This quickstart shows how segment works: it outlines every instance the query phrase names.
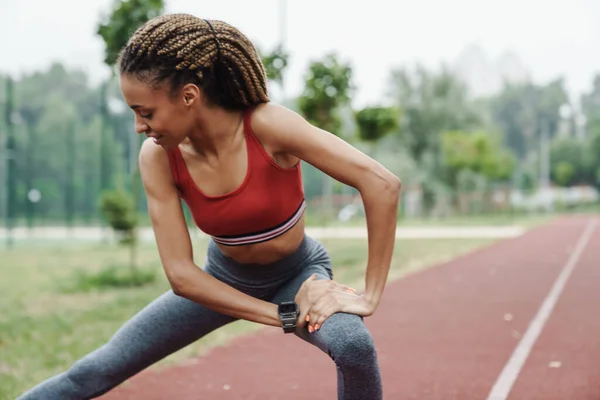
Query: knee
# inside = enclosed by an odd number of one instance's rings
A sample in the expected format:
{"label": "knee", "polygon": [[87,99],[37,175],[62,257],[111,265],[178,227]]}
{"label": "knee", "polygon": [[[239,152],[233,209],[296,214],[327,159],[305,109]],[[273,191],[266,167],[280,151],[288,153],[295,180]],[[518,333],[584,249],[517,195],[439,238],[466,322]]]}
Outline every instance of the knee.
{"label": "knee", "polygon": [[360,318],[355,316],[346,315],[347,318],[338,318],[343,321],[338,321],[329,344],[329,354],[338,366],[347,368],[352,367],[360,368],[365,367],[369,367],[377,362],[377,357],[375,345],[372,336]]}
{"label": "knee", "polygon": [[89,357],[84,357],[73,364],[66,372],[66,379],[75,393],[79,393],[88,386],[101,375],[97,363]]}
{"label": "knee", "polygon": [[111,364],[104,360],[102,356],[108,352],[107,345],[104,346],[89,354],[74,363],[65,374],[67,380],[72,389],[76,393],[86,393],[103,388],[111,384],[114,379],[114,370],[110,368]]}

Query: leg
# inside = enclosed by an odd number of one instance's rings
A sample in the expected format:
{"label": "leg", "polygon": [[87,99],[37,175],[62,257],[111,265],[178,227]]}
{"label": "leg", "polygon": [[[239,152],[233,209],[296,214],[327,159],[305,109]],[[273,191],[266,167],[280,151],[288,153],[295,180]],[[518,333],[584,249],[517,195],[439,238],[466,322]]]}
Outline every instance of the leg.
{"label": "leg", "polygon": [[[316,333],[309,333],[307,329],[299,329],[296,335],[317,347],[330,356],[336,364],[337,370],[338,400],[366,399],[373,400],[382,400],[382,388],[381,375],[376,352],[373,340],[361,317],[356,315],[344,313],[336,313],[326,320],[322,327]],[[271,301],[275,303],[292,300],[303,282],[313,273],[318,274],[318,279],[331,279],[330,272],[326,269],[330,266],[316,265],[307,268],[299,275],[283,286]]]}
{"label": "leg", "polygon": [[107,343],[76,362],[65,372],[47,380],[21,396],[17,400],[43,400],[47,399],[78,400],[89,399],[100,396],[132,376],[163,358],[186,346],[212,331],[234,320],[233,318],[215,312],[196,303],[176,295],[169,290],[147,306],[121,327]]}

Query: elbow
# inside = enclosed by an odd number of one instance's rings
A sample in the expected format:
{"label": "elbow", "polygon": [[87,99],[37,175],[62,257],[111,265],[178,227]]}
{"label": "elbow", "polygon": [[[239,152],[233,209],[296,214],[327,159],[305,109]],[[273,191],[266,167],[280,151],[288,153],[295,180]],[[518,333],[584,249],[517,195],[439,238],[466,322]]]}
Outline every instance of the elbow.
{"label": "elbow", "polygon": [[401,180],[395,175],[391,173],[384,177],[380,181],[380,189],[381,193],[385,193],[387,198],[392,199],[396,202],[399,201],[402,184]]}
{"label": "elbow", "polygon": [[174,294],[178,296],[186,298],[186,286],[182,283],[184,282],[173,280],[169,280],[171,288]]}
{"label": "elbow", "polygon": [[182,272],[182,268],[169,268],[166,272],[167,278],[174,294],[185,298],[188,292],[188,287],[189,279],[185,276],[186,274]]}
{"label": "elbow", "polygon": [[401,180],[395,175],[387,170],[379,171],[373,169],[368,172],[363,179],[361,179],[358,189],[363,195],[371,194],[382,201],[397,203],[399,201],[402,184]]}
{"label": "elbow", "polygon": [[387,190],[389,191],[397,196],[399,196],[402,188],[402,183],[400,179],[396,176],[392,174],[392,175],[387,181]]}

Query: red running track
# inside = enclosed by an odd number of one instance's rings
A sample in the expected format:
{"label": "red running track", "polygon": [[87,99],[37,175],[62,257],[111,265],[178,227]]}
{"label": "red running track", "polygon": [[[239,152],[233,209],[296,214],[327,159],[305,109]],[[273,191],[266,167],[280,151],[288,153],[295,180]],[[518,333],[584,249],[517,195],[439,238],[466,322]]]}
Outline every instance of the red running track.
{"label": "red running track", "polygon": [[[600,228],[593,230],[590,217],[563,218],[529,232],[519,238],[509,239],[389,284],[377,313],[366,320],[375,340],[383,374],[385,399],[470,400],[486,400],[501,375],[501,393],[494,400],[598,399],[600,395],[600,319],[593,313],[600,296]],[[282,335],[278,329],[269,327],[256,334],[237,339],[227,346],[216,349],[193,362],[159,371],[147,369],[100,399],[105,400],[164,400],[303,399],[336,399],[335,367],[326,354],[296,338]],[[503,371],[526,334],[531,340],[531,324],[579,244],[583,250],[546,324],[541,324],[541,333],[526,350],[525,365],[514,374],[515,379],[504,379]],[[592,233],[586,246],[582,246],[581,239],[586,229]],[[551,361],[561,361],[560,368],[549,367]],[[403,251],[401,240],[397,251]]]}
{"label": "red running track", "polygon": [[534,346],[513,388],[509,400],[527,399],[532,400],[596,400],[600,399],[600,315],[599,311],[600,301],[600,222],[591,233],[589,241],[581,256],[544,329]]}

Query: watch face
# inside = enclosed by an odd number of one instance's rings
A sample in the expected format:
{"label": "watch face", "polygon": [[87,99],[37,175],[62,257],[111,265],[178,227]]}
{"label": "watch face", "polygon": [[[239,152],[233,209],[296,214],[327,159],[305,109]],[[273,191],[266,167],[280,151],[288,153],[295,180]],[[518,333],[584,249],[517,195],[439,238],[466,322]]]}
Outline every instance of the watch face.
{"label": "watch face", "polygon": [[296,304],[292,303],[284,303],[279,306],[279,313],[283,314],[294,313],[296,312]]}

